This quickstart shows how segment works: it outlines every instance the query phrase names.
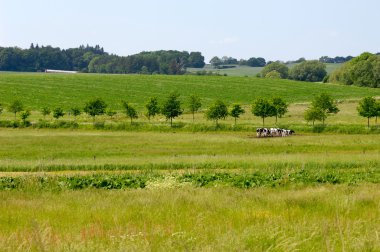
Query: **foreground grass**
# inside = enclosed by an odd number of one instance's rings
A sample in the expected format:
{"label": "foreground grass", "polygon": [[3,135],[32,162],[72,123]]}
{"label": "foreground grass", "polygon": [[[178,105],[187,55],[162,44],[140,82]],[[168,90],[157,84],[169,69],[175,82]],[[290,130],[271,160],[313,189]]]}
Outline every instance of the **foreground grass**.
{"label": "foreground grass", "polygon": [[309,250],[314,251],[376,251],[380,249],[379,231],[380,227],[380,186],[363,184],[359,186],[328,186],[291,188],[279,190],[267,188],[248,190],[221,187],[204,189],[184,186],[180,188],[159,188],[139,190],[113,191],[94,190],[51,192],[33,192],[0,191],[0,251],[58,251],[82,251],[97,250],[118,251],[122,250],[155,251],[179,251],[183,250],[224,251],[264,250],[269,251]]}

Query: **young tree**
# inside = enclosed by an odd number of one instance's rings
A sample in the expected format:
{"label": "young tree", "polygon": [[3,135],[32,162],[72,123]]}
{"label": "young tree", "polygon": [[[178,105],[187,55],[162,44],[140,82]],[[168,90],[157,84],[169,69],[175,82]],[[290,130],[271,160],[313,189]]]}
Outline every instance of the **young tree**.
{"label": "young tree", "polygon": [[170,123],[172,127],[172,122],[173,118],[180,116],[183,112],[183,111],[181,108],[181,102],[178,100],[180,95],[177,93],[171,93],[165,102],[164,102],[161,112],[166,118],[168,121],[170,118]]}
{"label": "young tree", "polygon": [[53,117],[58,120],[59,118],[64,116],[65,114],[62,108],[58,107],[54,109],[53,112]]}
{"label": "young tree", "polygon": [[41,114],[43,115],[44,119],[45,119],[47,115],[50,115],[51,111],[52,110],[48,107],[43,107],[41,110]]}
{"label": "young tree", "polygon": [[369,129],[370,125],[370,119],[371,117],[375,117],[377,114],[377,104],[376,100],[372,97],[364,97],[359,103],[357,110],[360,116],[368,118],[367,119],[367,126]]}
{"label": "young tree", "polygon": [[284,114],[288,112],[288,105],[282,98],[278,97],[276,97],[272,98],[272,101],[271,101],[275,110],[276,124],[277,124],[278,117],[281,118]]}
{"label": "young tree", "polygon": [[241,107],[242,106],[238,104],[234,104],[229,114],[233,117],[234,117],[235,121],[235,125],[236,125],[236,121],[240,116],[240,115],[245,113],[245,110]]}
{"label": "young tree", "polygon": [[375,122],[376,126],[377,124],[377,120],[379,116],[380,118],[380,101],[379,99],[376,103],[376,107]]}
{"label": "young tree", "polygon": [[319,109],[318,108],[310,107],[305,112],[304,117],[307,122],[312,121],[314,127],[315,120],[322,121],[324,117],[324,113]]}
{"label": "young tree", "polygon": [[10,112],[14,113],[15,115],[15,119],[16,121],[16,116],[18,112],[21,112],[24,108],[24,107],[21,101],[20,100],[16,100],[14,101],[9,105],[8,110]]}
{"label": "young tree", "polygon": [[256,116],[261,117],[263,122],[263,126],[264,126],[266,117],[271,117],[276,115],[275,109],[271,102],[267,100],[262,98],[259,98],[253,103],[252,108],[252,114]]}
{"label": "young tree", "polygon": [[200,97],[199,97],[195,95],[191,95],[189,98],[188,105],[189,103],[189,109],[193,116],[193,121],[194,123],[195,112],[196,112],[200,109],[202,105]]}
{"label": "young tree", "polygon": [[95,117],[99,115],[103,115],[105,112],[106,107],[107,109],[107,104],[103,100],[99,98],[95,98],[86,103],[84,108],[84,112],[93,117],[93,122],[95,122]]}
{"label": "young tree", "polygon": [[126,116],[130,118],[131,124],[133,123],[133,119],[137,119],[138,118],[138,114],[136,109],[131,105],[127,102],[123,101],[123,108],[124,106]]}
{"label": "young tree", "polygon": [[322,122],[324,126],[324,122],[328,115],[333,114],[335,114],[339,112],[339,110],[337,106],[337,101],[333,100],[333,98],[329,95],[325,93],[323,93],[315,97],[311,104],[313,108],[321,110],[323,114],[322,121]]}
{"label": "young tree", "polygon": [[32,113],[28,110],[24,110],[26,111],[21,111],[20,115],[21,119],[22,120],[24,125],[26,124],[27,117],[28,118],[31,114]]}
{"label": "young tree", "polygon": [[151,117],[153,117],[158,114],[160,113],[160,109],[158,104],[158,100],[157,97],[151,97],[148,102],[147,102],[145,106],[147,110],[146,115],[149,121],[150,121]]}
{"label": "young tree", "polygon": [[225,119],[228,115],[228,110],[227,106],[223,101],[217,100],[213,105],[209,107],[209,108],[206,112],[206,118],[209,120],[214,120],[216,124],[217,127],[218,125],[218,120],[223,119]]}
{"label": "young tree", "polygon": [[109,116],[112,120],[114,115],[115,116],[117,113],[116,111],[110,108],[106,109],[106,112],[105,112],[107,116]]}
{"label": "young tree", "polygon": [[70,109],[71,114],[74,116],[74,120],[76,123],[77,116],[81,115],[81,109],[78,107],[74,107]]}

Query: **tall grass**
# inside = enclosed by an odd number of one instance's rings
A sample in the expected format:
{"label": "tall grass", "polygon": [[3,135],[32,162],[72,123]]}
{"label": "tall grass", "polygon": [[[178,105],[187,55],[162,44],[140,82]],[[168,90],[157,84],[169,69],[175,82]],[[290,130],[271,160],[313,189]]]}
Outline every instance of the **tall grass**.
{"label": "tall grass", "polygon": [[155,187],[151,189],[116,191],[93,190],[50,192],[34,192],[0,191],[0,250],[7,251],[82,251],[97,250],[118,251],[122,250],[155,251],[181,251],[185,250],[208,251],[286,251],[290,250],[343,251],[376,251],[380,249],[380,242],[378,233],[380,214],[378,210],[380,200],[379,185],[362,185],[356,186],[343,185],[278,189],[264,188],[249,190],[229,188],[195,188],[186,186],[179,188]]}

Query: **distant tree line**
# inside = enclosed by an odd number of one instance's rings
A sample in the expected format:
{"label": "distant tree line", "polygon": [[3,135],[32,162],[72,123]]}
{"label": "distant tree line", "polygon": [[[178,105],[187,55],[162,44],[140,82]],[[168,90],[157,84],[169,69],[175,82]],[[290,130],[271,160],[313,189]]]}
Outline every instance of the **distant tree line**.
{"label": "distant tree line", "polygon": [[87,71],[89,63],[96,57],[108,55],[98,44],[94,47],[88,46],[82,46],[65,50],[63,50],[49,46],[42,46],[31,44],[30,49],[23,49],[16,47],[10,47],[6,48],[0,47],[0,71],[17,71],[32,72],[43,71],[46,69],[52,69],[67,70],[88,72]]}
{"label": "distant tree line", "polygon": [[74,71],[98,73],[135,73],[150,74],[154,73],[161,74],[181,74],[185,73],[187,67],[203,68],[205,64],[204,58],[200,52],[160,51],[150,52],[146,52],[124,57],[108,54],[98,44],[94,47],[90,46],[81,46],[77,48],[66,49],[62,49],[49,46],[42,46],[31,44],[30,49],[23,49],[16,47],[0,47],[0,71],[15,71],[36,72],[48,69],[69,70]]}
{"label": "distant tree line", "polygon": [[125,57],[122,57],[114,55],[104,55],[96,57],[89,63],[88,72],[95,73],[111,73],[126,74],[130,73],[153,74],[169,74],[176,75],[185,73],[187,67],[201,68],[205,67],[204,58],[200,52],[193,52],[189,53],[185,51],[184,52],[176,51],[156,51],[152,52],[143,52],[138,54]]}
{"label": "distant tree line", "polygon": [[332,58],[327,56],[323,56],[319,58],[319,61],[323,63],[344,63],[349,61],[355,57],[349,56],[345,57],[339,56]]}
{"label": "distant tree line", "polygon": [[236,58],[224,56],[220,58],[216,56],[210,60],[210,63],[213,67],[218,69],[223,68],[228,68],[228,65],[238,65],[242,66],[259,67],[263,67],[266,65],[266,61],[264,58],[260,57],[256,58],[254,57],[250,58],[247,60],[243,59],[237,60]]}

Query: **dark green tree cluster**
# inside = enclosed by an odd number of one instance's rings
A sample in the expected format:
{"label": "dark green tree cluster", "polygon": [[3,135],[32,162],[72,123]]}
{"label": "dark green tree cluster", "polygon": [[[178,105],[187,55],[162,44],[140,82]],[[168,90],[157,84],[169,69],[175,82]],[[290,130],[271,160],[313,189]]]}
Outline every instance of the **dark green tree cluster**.
{"label": "dark green tree cluster", "polygon": [[17,47],[0,48],[0,71],[19,71],[32,72],[43,71],[46,69],[50,69],[69,70],[86,72],[89,63],[94,57],[107,54],[102,50],[104,49],[97,45],[95,47],[87,46],[81,46],[78,48],[74,48],[63,50],[49,46],[40,46],[31,44],[30,48],[24,50]]}
{"label": "dark green tree cluster", "polygon": [[353,85],[360,86],[371,87],[375,88],[380,87],[380,55],[376,55],[369,53],[364,53],[359,56],[355,58],[344,64],[341,68],[337,70],[330,76],[329,81],[335,83],[339,83],[347,85]]}
{"label": "dark green tree cluster", "polygon": [[99,73],[133,73],[150,74],[154,73],[163,74],[184,74],[187,67],[192,67],[201,68],[205,66],[204,58],[200,52],[159,51],[151,52],[144,52],[134,55],[123,57],[108,54],[98,44],[94,47],[88,46],[82,46],[65,50],[49,46],[35,46],[32,44],[29,49],[21,49],[16,47],[0,48],[0,71],[21,71],[32,72],[43,71],[46,69],[52,69]]}
{"label": "dark green tree cluster", "polygon": [[325,77],[327,75],[326,68],[325,64],[320,62],[316,60],[306,61],[308,60],[303,60],[294,66],[289,70],[289,68],[286,64],[279,62],[273,62],[265,66],[261,72],[261,77],[270,78],[278,78],[287,79],[287,78],[300,81],[317,82],[322,81]]}
{"label": "dark green tree cluster", "polygon": [[130,73],[149,74],[169,74],[176,75],[185,73],[187,67],[194,67],[201,68],[205,65],[204,58],[200,52],[193,52],[189,53],[185,51],[184,52],[176,51],[155,51],[153,52],[144,52],[126,57],[122,57],[114,55],[104,55],[93,58],[88,67],[89,72],[96,73],[111,73],[126,74]]}
{"label": "dark green tree cluster", "polygon": [[296,65],[291,69],[289,74],[289,78],[294,80],[312,82],[318,82],[322,81],[327,74],[326,69],[326,65],[316,60],[312,60],[310,61],[304,61],[301,63]]}
{"label": "dark green tree cluster", "polygon": [[273,75],[274,73],[278,73],[282,79],[284,79],[288,78],[289,74],[289,70],[288,66],[280,62],[273,62],[265,66],[261,72],[261,76],[264,77],[268,77],[270,76],[266,76],[270,73]]}
{"label": "dark green tree cluster", "polygon": [[210,64],[215,68],[227,68],[226,65],[241,65],[253,67],[263,67],[266,65],[266,61],[264,58],[260,57],[256,58],[254,57],[250,58],[247,60],[243,59],[237,60],[236,58],[224,56],[220,58],[216,56],[210,60]]}

